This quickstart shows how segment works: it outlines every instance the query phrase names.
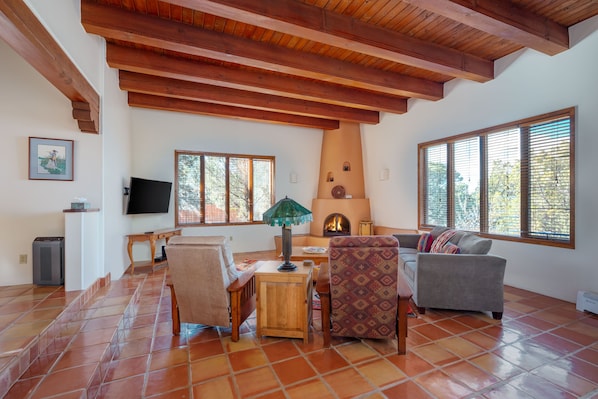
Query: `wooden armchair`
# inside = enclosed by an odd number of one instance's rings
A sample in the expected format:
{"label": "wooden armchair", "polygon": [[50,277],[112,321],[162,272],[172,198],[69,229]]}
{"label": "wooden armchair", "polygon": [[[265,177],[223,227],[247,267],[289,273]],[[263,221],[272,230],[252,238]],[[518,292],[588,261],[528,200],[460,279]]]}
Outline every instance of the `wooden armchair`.
{"label": "wooden armchair", "polygon": [[171,291],[173,334],[180,335],[180,323],[200,324],[213,326],[232,327],[232,341],[239,341],[239,327],[256,308],[256,290],[254,272],[260,265],[259,261],[243,272],[236,269],[228,241],[224,236],[177,236],[170,239],[165,249],[167,256],[171,280],[167,283]]}
{"label": "wooden armchair", "polygon": [[322,263],[316,286],[321,301],[322,325],[325,346],[330,346],[330,335],[337,336],[368,338],[397,338],[399,354],[406,354],[407,320],[408,307],[412,294],[404,279],[399,279],[398,260],[398,241],[393,236],[348,236],[346,237],[333,237],[330,242],[329,253],[329,263]]}

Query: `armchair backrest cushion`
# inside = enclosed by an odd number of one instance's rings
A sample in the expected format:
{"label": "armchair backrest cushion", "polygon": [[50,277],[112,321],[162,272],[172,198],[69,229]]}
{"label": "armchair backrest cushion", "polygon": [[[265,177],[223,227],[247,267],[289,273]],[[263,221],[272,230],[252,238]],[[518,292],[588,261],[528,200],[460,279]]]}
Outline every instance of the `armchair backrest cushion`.
{"label": "armchair backrest cushion", "polygon": [[399,256],[398,240],[392,236],[340,236],[331,238],[329,249],[330,285],[332,335],[368,338],[386,338],[396,336],[398,260]]}
{"label": "armchair backrest cushion", "polygon": [[216,245],[220,247],[222,254],[225,269],[228,277],[228,281],[225,281],[226,286],[235,281],[242,273],[241,271],[237,270],[229,240],[224,236],[176,236],[169,239],[169,244],[174,245]]}
{"label": "armchair backrest cushion", "polygon": [[227,290],[231,282],[231,273],[237,274],[234,261],[228,260],[228,242],[224,236],[175,236],[170,239],[166,248],[168,264],[178,304],[181,322],[228,327],[230,326],[230,295]]}

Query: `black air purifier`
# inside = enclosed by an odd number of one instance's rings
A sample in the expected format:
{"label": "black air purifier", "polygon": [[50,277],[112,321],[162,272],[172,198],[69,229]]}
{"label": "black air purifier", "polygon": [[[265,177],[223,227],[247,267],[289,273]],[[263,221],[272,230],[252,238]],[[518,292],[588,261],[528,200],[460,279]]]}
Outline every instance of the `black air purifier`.
{"label": "black air purifier", "polygon": [[33,251],[32,255],[33,265],[33,283],[39,285],[64,285],[64,260],[65,256],[64,249],[64,237],[37,237],[33,243]]}

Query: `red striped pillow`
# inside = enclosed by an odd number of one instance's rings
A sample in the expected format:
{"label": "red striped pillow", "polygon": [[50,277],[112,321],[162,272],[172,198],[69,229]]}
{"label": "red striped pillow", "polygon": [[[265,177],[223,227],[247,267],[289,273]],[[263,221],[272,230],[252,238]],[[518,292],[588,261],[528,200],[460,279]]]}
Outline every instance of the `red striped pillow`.
{"label": "red striped pillow", "polygon": [[442,253],[451,254],[460,254],[460,248],[456,245],[451,243],[447,243],[447,244],[443,246],[441,251]]}
{"label": "red striped pillow", "polygon": [[433,238],[431,234],[427,233],[423,233],[420,237],[417,246],[417,251],[420,252],[430,252],[431,247],[433,242]]}
{"label": "red striped pillow", "polygon": [[433,243],[430,250],[431,253],[442,253],[442,249],[447,242],[456,234],[456,230],[451,229],[445,231],[436,238]]}

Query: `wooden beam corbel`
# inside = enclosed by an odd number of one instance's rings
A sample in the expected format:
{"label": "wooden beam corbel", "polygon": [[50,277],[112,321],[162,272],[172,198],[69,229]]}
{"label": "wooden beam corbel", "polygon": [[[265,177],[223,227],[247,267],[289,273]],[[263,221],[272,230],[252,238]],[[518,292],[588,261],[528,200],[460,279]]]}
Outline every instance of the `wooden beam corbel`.
{"label": "wooden beam corbel", "polygon": [[0,37],[8,43],[15,51],[70,100],[73,108],[72,115],[78,121],[79,129],[86,133],[99,133],[100,109],[100,96],[29,8],[23,0],[0,0]]}

